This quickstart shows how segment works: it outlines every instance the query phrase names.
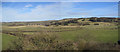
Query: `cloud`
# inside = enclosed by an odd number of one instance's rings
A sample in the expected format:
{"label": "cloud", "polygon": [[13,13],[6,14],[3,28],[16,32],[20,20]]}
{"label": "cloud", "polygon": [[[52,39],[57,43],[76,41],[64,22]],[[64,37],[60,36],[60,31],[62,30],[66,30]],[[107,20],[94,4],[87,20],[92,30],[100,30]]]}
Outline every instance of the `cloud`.
{"label": "cloud", "polygon": [[16,18],[18,17],[15,17],[19,15],[17,10],[12,8],[2,8],[2,21],[11,21],[18,20]]}
{"label": "cloud", "polygon": [[[63,2],[61,3],[59,2],[55,3],[54,3],[47,5],[41,5],[33,6],[35,7],[31,9],[30,12],[21,13],[20,11],[22,10],[18,9],[5,7],[3,9],[3,21],[35,21],[50,20],[63,19],[65,17],[74,17],[87,16],[107,16],[105,15],[112,16],[116,16],[117,15],[114,10],[116,10],[111,8],[113,7],[94,8],[90,10],[82,8],[76,8],[75,5],[77,5],[73,2],[67,2],[69,3]],[[30,5],[26,5],[26,7],[31,7],[30,6]],[[29,9],[31,8],[27,8]],[[107,12],[109,13],[106,13]],[[104,12],[104,15],[103,14]]]}
{"label": "cloud", "polygon": [[[2,20],[2,3],[0,1],[0,31],[2,31],[2,22],[1,24]],[[1,39],[0,41],[1,43]],[[2,38],[2,37],[1,36],[1,38]],[[1,45],[0,44],[0,46],[1,46]]]}
{"label": "cloud", "polygon": [[[46,6],[40,5],[36,6],[35,8],[31,9],[31,12],[25,13],[19,13],[21,12],[18,12],[22,10],[18,10],[13,8],[3,8],[3,21],[17,21],[15,20],[27,21],[40,20],[38,21],[43,20],[50,20],[62,18],[60,16],[60,8],[59,10],[60,6],[59,8],[60,4],[58,3],[53,3],[55,4],[45,5]],[[12,12],[12,13],[11,14],[11,12]]]}
{"label": "cloud", "polygon": [[26,7],[32,7],[32,5],[30,4],[26,5],[24,6]]}

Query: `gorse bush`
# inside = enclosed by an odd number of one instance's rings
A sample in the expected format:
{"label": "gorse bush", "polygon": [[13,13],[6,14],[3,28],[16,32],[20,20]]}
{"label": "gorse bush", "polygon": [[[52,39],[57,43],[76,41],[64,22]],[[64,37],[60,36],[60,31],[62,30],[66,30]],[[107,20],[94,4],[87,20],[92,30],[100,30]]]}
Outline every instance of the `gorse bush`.
{"label": "gorse bush", "polygon": [[[24,39],[19,37],[20,38],[16,38],[18,39],[12,41],[9,45],[10,45],[7,49],[10,50],[23,50],[24,44],[23,43]],[[13,45],[11,45],[11,44],[12,44]]]}
{"label": "gorse bush", "polygon": [[38,49],[50,49],[51,45],[55,42],[57,37],[55,36],[43,34],[44,35],[40,35],[34,36],[30,38],[30,42],[31,42],[36,46],[37,46]]}
{"label": "gorse bush", "polygon": [[52,34],[43,33],[39,34],[35,34],[34,36],[27,36],[23,38],[24,37],[20,37],[16,40],[12,41],[12,44],[14,44],[14,46],[11,46],[7,49],[10,50],[112,50],[110,49],[114,50],[118,49],[118,45],[116,45],[109,43],[102,43],[94,41],[89,41],[84,39],[78,38],[78,40],[77,41],[67,40],[65,41],[60,39],[59,36]]}

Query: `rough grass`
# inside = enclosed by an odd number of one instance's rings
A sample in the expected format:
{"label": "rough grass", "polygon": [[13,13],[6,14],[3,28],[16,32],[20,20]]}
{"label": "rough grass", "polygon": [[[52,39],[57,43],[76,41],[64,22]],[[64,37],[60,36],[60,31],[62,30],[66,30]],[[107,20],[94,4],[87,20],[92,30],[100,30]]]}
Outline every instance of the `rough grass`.
{"label": "rough grass", "polygon": [[[16,39],[17,37],[10,35],[6,34],[2,34],[2,49],[5,50],[10,46],[11,41]],[[11,45],[12,45],[12,44],[11,43]]]}
{"label": "rough grass", "polygon": [[[116,43],[118,39],[118,29],[114,29],[117,27],[115,26],[105,26],[99,25],[101,26],[95,26],[92,25],[90,26],[73,27],[60,27],[62,26],[54,27],[33,27],[29,26],[27,27],[15,28],[3,27],[3,30],[6,31],[10,31],[14,33],[16,32],[14,31],[29,31],[27,32],[19,32],[27,35],[30,35],[31,37],[34,36],[36,36],[32,38],[34,38],[38,36],[36,35],[40,35],[38,38],[38,43],[39,41],[39,39],[42,38],[44,39],[44,36],[42,36],[45,32],[47,35],[51,35],[51,33],[59,36],[60,37],[56,39],[59,41],[59,40],[61,41],[63,41],[58,44],[58,45],[61,44],[59,45],[66,43],[67,45],[66,41],[73,41],[71,42],[75,45],[73,46],[76,46],[80,47],[81,50],[84,47],[86,46],[86,42],[91,42],[89,46],[92,45],[92,42],[96,44],[96,42],[107,43]],[[3,34],[3,49],[5,49],[10,46],[9,45],[8,43],[12,41],[10,40],[14,40],[16,37],[8,35],[9,34]],[[29,40],[27,40],[25,41],[26,44],[26,41],[28,41],[27,44],[24,45],[28,46],[27,48],[30,49],[34,48],[29,45],[29,42]],[[81,42],[80,44],[81,44],[80,46],[77,44],[79,44],[79,40]],[[37,31],[35,32],[28,32],[30,31]],[[74,41],[78,42],[78,43],[73,43]],[[43,48],[49,49],[49,47],[46,48],[46,47]],[[47,32],[47,31],[51,31],[52,32]],[[51,36],[50,36],[51,39],[53,37]],[[49,41],[49,37],[47,38]],[[82,45],[83,45],[82,48],[81,48],[81,46]],[[35,49],[39,49],[41,48],[37,48]],[[34,40],[35,42],[37,41],[35,40]],[[31,48],[28,48],[30,46]],[[51,42],[50,45],[51,47]],[[53,42],[52,45],[54,44]],[[79,39],[83,39],[81,40]],[[32,43],[31,45],[33,45]],[[42,45],[41,43],[40,45]],[[46,46],[45,44],[44,46]],[[65,49],[67,49],[66,47]],[[74,49],[76,49],[75,47]],[[56,32],[57,31],[59,32]]]}
{"label": "rough grass", "polygon": [[12,27],[8,27],[11,28],[22,28],[27,26],[14,26]]}
{"label": "rough grass", "polygon": [[64,40],[77,40],[77,38],[82,38],[88,40],[86,39],[91,40],[93,40],[103,42],[113,42],[113,43],[117,42],[118,38],[118,30],[94,30],[96,29],[92,30],[93,29],[89,30],[91,29],[83,30],[84,29],[80,30],[82,29],[75,31],[62,32],[58,33]]}
{"label": "rough grass", "polygon": [[[116,26],[87,26],[81,27],[84,29],[80,29],[80,27],[49,27],[45,28],[37,27],[31,27],[27,26],[29,27],[24,27],[16,29],[12,28],[8,28],[8,29],[6,27],[6,30],[12,29],[10,30],[13,31],[38,31],[38,32],[41,31],[42,32],[51,31],[51,33],[55,33],[59,35],[60,35],[63,40],[76,40],[76,38],[88,38],[88,36],[90,40],[91,39],[98,41],[105,42],[116,42],[118,39],[118,29],[110,29],[112,28],[116,28]],[[37,34],[37,32],[29,32],[24,32],[24,34],[31,35]],[[62,31],[60,32],[54,32],[56,31]]]}

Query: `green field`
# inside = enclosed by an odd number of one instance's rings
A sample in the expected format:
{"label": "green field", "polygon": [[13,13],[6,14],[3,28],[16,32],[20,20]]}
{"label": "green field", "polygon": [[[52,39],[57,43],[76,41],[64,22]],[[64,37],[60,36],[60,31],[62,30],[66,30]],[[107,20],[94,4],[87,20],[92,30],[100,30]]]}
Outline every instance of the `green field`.
{"label": "green field", "polygon": [[10,35],[6,34],[2,34],[2,49],[5,50],[11,45],[13,44],[10,44],[13,39],[14,41],[17,37]]}
{"label": "green field", "polygon": [[114,43],[118,40],[117,36],[118,38],[118,30],[95,30],[90,29],[86,30],[80,30],[74,31],[64,32],[60,32],[60,36],[64,37],[63,38],[63,39],[68,40],[77,40],[77,36],[79,38],[84,38],[85,39],[98,41],[103,42],[114,42]]}

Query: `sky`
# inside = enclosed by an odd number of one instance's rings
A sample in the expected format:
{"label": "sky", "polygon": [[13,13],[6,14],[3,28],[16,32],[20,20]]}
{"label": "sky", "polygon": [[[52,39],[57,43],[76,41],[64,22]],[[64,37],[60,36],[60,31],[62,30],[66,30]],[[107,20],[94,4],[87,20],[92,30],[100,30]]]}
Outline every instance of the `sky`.
{"label": "sky", "polygon": [[1,0],[4,2],[116,2],[120,1],[120,0]]}
{"label": "sky", "polygon": [[118,2],[2,2],[2,21],[5,22],[23,21],[38,21],[53,20],[57,20],[67,18],[73,18],[88,17],[102,17],[100,16],[104,17],[108,16],[110,17],[114,17],[118,16]]}

